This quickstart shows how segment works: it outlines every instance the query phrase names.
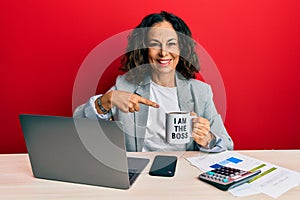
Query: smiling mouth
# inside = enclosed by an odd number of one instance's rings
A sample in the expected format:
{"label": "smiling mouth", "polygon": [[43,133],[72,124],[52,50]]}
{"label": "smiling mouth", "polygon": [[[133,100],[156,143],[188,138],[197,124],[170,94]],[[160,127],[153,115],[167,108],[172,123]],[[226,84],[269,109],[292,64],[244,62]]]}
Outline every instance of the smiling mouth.
{"label": "smiling mouth", "polygon": [[161,59],[156,61],[162,66],[168,66],[170,63],[172,59]]}

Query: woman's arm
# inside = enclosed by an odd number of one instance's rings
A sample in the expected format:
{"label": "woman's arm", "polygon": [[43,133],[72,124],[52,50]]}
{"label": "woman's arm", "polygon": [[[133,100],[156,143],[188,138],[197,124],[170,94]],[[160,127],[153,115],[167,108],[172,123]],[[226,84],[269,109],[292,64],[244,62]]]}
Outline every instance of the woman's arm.
{"label": "woman's arm", "polygon": [[[197,81],[194,81],[192,93],[194,94],[195,108],[195,112],[198,114],[199,118],[195,119],[194,127],[193,131],[194,137],[194,141],[198,144],[198,148],[202,151],[209,152],[219,152],[227,150],[233,150],[233,142],[228,134],[221,117],[217,111],[215,105],[213,101],[213,94],[210,86],[206,84],[201,83]],[[199,135],[200,137],[196,136]]]}
{"label": "woman's arm", "polygon": [[210,86],[208,89],[208,96],[203,117],[209,120],[210,124],[210,132],[214,135],[216,139],[216,143],[214,147],[210,149],[205,149],[207,148],[200,147],[200,150],[210,152],[218,152],[228,150],[232,150],[233,148],[233,142],[226,129],[220,115],[217,111],[215,105],[213,101],[213,94]]}
{"label": "woman's arm", "polygon": [[97,112],[97,107],[96,109],[95,103],[96,99],[97,99],[103,95],[101,93],[100,95],[92,96],[89,100],[89,101],[84,104],[81,105],[77,107],[73,114],[73,117],[78,118],[85,118],[98,119],[102,119],[109,120],[112,116],[112,112],[108,112],[107,114],[101,114]]}

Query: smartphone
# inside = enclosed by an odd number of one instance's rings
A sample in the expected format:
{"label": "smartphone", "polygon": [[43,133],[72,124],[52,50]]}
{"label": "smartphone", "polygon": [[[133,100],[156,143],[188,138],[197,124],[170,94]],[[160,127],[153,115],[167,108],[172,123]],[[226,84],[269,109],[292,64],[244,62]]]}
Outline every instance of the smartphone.
{"label": "smartphone", "polygon": [[173,177],[175,173],[177,161],[177,157],[175,156],[170,156],[157,155],[154,159],[151,167],[149,173],[152,176],[160,176],[169,177]]}

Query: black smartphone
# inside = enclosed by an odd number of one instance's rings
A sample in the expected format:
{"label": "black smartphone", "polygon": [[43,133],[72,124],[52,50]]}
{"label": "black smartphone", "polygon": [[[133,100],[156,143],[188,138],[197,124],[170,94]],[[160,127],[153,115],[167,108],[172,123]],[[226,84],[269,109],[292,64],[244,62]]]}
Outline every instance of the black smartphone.
{"label": "black smartphone", "polygon": [[177,157],[175,156],[169,156],[157,155],[155,157],[151,167],[150,170],[149,174],[153,176],[159,176],[170,177],[174,176],[176,168],[177,161]]}

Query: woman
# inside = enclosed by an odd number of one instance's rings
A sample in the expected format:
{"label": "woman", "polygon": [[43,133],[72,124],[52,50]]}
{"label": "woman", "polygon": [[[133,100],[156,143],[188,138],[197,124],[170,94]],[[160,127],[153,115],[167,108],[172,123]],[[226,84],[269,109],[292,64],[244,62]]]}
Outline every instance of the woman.
{"label": "woman", "polygon": [[[212,92],[210,86],[198,80],[194,79],[199,67],[198,57],[194,50],[195,45],[191,37],[191,31],[182,19],[172,14],[164,12],[147,15],[142,21],[133,31],[128,40],[127,52],[124,57],[122,69],[128,73],[117,78],[116,83],[107,93],[91,97],[87,103],[78,107],[74,113],[74,117],[86,117],[98,119],[109,119],[113,118],[123,122],[123,128],[126,135],[126,145],[127,151],[152,151],[199,150],[209,152],[217,152],[233,149],[233,143],[224,126],[221,117],[217,112],[212,99]],[[187,144],[168,144],[165,139],[165,113],[172,111],[189,111],[192,115],[197,116],[193,121],[193,129],[192,134],[193,140]]]}

